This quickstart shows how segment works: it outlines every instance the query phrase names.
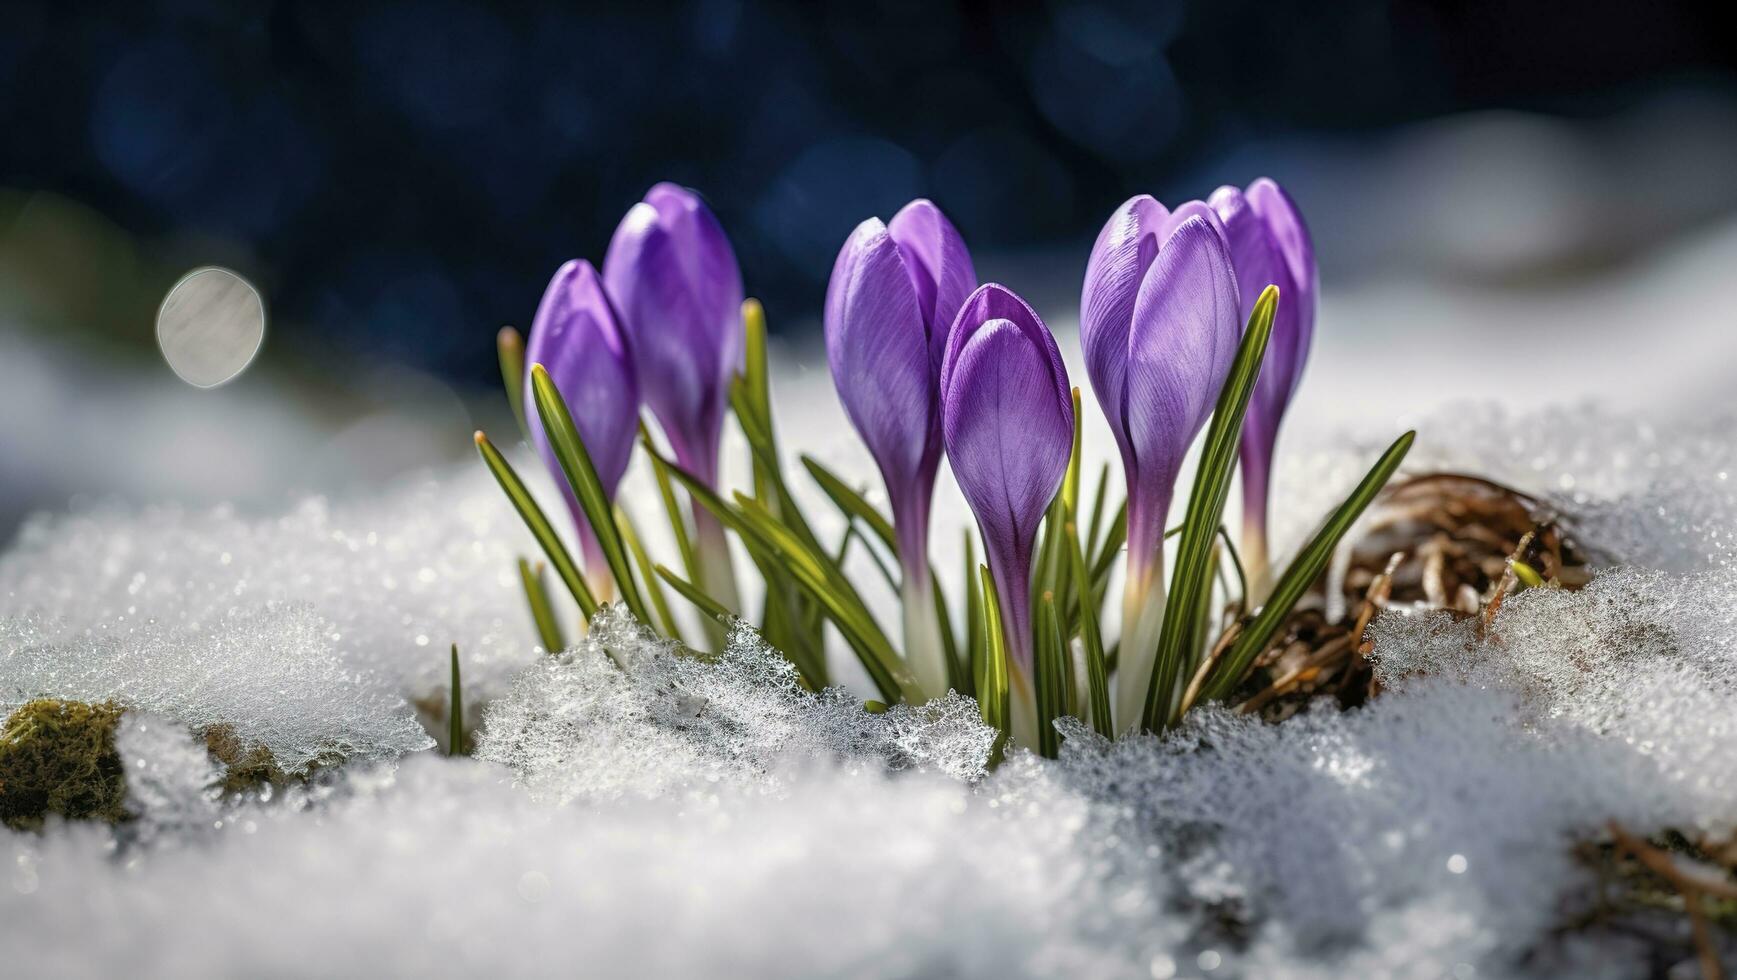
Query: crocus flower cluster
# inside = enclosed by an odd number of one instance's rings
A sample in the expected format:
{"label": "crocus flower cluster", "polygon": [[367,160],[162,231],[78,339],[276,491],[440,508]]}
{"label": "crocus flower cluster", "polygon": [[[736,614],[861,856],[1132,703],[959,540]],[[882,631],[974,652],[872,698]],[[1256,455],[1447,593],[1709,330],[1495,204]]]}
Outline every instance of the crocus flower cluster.
{"label": "crocus flower cluster", "polygon": [[[570,411],[603,495],[612,499],[633,450],[642,398],[660,424],[684,481],[696,493],[693,524],[702,561],[681,592],[709,611],[737,608],[721,514],[744,539],[765,575],[786,559],[802,571],[786,583],[814,600],[813,614],[831,617],[884,690],[913,701],[939,696],[962,676],[928,562],[929,515],[940,461],[946,457],[975,519],[996,594],[1014,718],[1032,718],[1034,561],[1042,525],[1045,561],[1044,597],[1046,652],[1098,641],[1094,619],[1112,540],[1091,560],[1083,558],[1075,527],[1058,546],[1056,514],[1076,522],[1077,496],[1057,495],[1064,481],[1077,488],[1076,400],[1056,341],[1035,309],[1004,285],[979,283],[962,235],[933,202],[914,200],[888,221],[869,217],[848,236],[837,257],[823,306],[827,360],[844,409],[879,469],[891,512],[890,530],[880,524],[900,563],[905,630],[901,665],[834,558],[812,549],[813,533],[785,493],[736,505],[700,491],[718,482],[719,444],[730,387],[744,367],[743,289],[737,263],[717,219],[691,191],[660,183],[626,214],[610,243],[600,274],[581,259],[559,269],[536,314],[525,357],[544,366]],[[1147,703],[1161,629],[1167,651],[1164,532],[1185,455],[1222,398],[1248,398],[1240,438],[1249,600],[1261,601],[1269,583],[1265,529],[1273,452],[1279,426],[1299,380],[1313,330],[1317,273],[1308,234],[1291,200],[1269,179],[1169,208],[1147,195],[1134,196],[1111,214],[1090,252],[1081,295],[1080,334],[1087,375],[1121,454],[1126,495],[1126,572],[1113,711],[1099,649],[1090,713],[1101,730],[1130,731],[1145,717],[1171,717],[1161,700]],[[1217,527],[1238,430],[1215,424],[1218,467],[1208,534]],[[597,537],[569,492],[593,587],[607,581]],[[529,435],[560,480],[563,471],[538,419],[528,418]],[[842,498],[834,480],[834,500],[859,518],[867,502]],[[787,604],[780,614],[789,630],[809,614]]]}
{"label": "crocus flower cluster", "polygon": [[[544,365],[570,408],[606,491],[612,498],[626,468],[637,433],[641,397],[658,420],[678,462],[707,483],[715,485],[730,379],[740,371],[743,353],[742,284],[736,257],[717,219],[697,194],[673,184],[659,183],[625,214],[607,248],[601,277],[583,259],[565,264],[545,292],[526,345],[526,363]],[[706,586],[730,609],[736,606],[734,581],[723,531],[709,512],[694,508],[695,531]],[[533,412],[526,419],[530,434],[565,493],[579,531],[588,577],[598,582],[608,578],[601,554]],[[532,403],[528,373],[524,403]]]}
{"label": "crocus flower cluster", "polygon": [[875,217],[860,223],[839,253],[826,295],[824,325],[828,361],[843,407],[880,469],[893,514],[903,578],[906,653],[926,694],[946,693],[947,674],[928,566],[929,509],[942,452],[940,376],[949,333],[962,305],[977,283],[973,264],[962,238],[941,211],[927,200],[907,204],[888,224]]}

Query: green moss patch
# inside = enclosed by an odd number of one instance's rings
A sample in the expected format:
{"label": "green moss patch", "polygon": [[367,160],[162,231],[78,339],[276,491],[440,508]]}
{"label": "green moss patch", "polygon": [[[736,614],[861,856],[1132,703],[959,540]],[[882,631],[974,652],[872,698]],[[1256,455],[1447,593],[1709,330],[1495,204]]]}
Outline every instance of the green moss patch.
{"label": "green moss patch", "polygon": [[124,766],[115,745],[115,732],[124,709],[112,702],[96,704],[38,698],[14,710],[0,729],[0,821],[17,830],[39,829],[49,814],[114,823],[125,818],[126,784]]}

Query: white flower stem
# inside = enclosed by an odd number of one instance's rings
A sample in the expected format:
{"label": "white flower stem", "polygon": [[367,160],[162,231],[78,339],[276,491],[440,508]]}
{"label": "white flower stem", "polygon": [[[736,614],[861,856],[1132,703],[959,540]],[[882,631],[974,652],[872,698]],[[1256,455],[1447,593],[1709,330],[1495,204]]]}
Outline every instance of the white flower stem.
{"label": "white flower stem", "polygon": [[1163,570],[1163,558],[1161,551],[1146,562],[1130,553],[1127,581],[1124,586],[1122,633],[1116,675],[1115,732],[1121,735],[1137,730],[1141,722],[1155,664],[1156,649],[1163,621],[1166,601]]}
{"label": "white flower stem", "polygon": [[914,571],[906,568],[901,589],[905,656],[917,679],[923,700],[941,696],[950,690],[946,653],[936,609],[933,585],[925,569]]}
{"label": "white flower stem", "polygon": [[[697,585],[722,606],[735,614],[740,614],[741,608],[728,542],[723,528],[713,516],[696,504],[694,509],[695,549],[699,575]],[[721,650],[724,634],[722,625],[710,622],[707,616],[705,632],[716,648]]]}
{"label": "white flower stem", "polygon": [[1259,606],[1266,601],[1273,585],[1272,573],[1268,549],[1268,534],[1263,520],[1245,518],[1242,535],[1240,556],[1248,582],[1247,603],[1251,609]]}

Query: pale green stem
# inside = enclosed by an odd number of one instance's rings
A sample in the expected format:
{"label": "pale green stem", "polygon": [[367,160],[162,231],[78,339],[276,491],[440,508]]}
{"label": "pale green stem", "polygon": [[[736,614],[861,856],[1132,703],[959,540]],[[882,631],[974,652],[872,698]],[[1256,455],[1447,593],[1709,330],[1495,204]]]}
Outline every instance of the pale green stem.
{"label": "pale green stem", "polygon": [[1115,708],[1115,731],[1120,736],[1139,729],[1152,677],[1167,598],[1164,586],[1162,550],[1144,561],[1130,551],[1127,580],[1124,586],[1122,632],[1116,677]]}
{"label": "pale green stem", "polygon": [[[733,614],[740,615],[741,608],[727,538],[723,528],[712,514],[696,504],[694,511],[694,541],[700,581],[696,584],[710,597]],[[715,649],[723,649],[723,627],[706,619],[705,630]]]}
{"label": "pale green stem", "polygon": [[906,568],[901,585],[905,657],[917,679],[924,700],[944,695],[950,688],[947,671],[946,653],[937,612],[933,584],[925,569],[919,572]]}
{"label": "pale green stem", "polygon": [[1009,737],[1011,744],[1036,751],[1039,745],[1037,714],[1033,682],[1021,665],[1009,658]]}
{"label": "pale green stem", "polygon": [[1242,537],[1242,544],[1239,554],[1248,582],[1247,604],[1252,609],[1264,604],[1274,586],[1268,548],[1268,536],[1264,520],[1245,515]]}

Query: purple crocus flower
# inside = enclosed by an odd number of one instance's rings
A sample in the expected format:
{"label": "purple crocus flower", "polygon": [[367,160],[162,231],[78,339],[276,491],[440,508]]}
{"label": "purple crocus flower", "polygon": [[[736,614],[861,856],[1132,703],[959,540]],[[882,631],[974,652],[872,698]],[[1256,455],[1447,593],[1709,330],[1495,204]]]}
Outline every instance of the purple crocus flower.
{"label": "purple crocus flower", "polygon": [[1116,713],[1125,732],[1137,722],[1143,708],[1163,613],[1162,537],[1183,458],[1212,410],[1235,354],[1239,328],[1237,281],[1225,232],[1213,211],[1200,201],[1188,202],[1172,212],[1150,196],[1140,195],[1122,204],[1103,227],[1089,259],[1082,292],[1081,343],[1094,392],[1108,419],[1123,459],[1128,499],[1128,573],[1124,588],[1123,638]]}
{"label": "purple crocus flower", "polygon": [[[614,233],[603,263],[603,280],[623,319],[634,355],[640,389],[670,443],[678,464],[705,483],[717,485],[719,447],[731,379],[742,369],[745,341],[742,313],[743,287],[737,260],[716,217],[694,192],[670,183],[659,183],[628,211]],[[702,584],[713,598],[732,610],[738,606],[727,540],[714,515],[695,504],[694,529]]]}
{"label": "purple crocus flower", "polygon": [[[639,389],[626,339],[615,310],[594,267],[583,259],[562,264],[546,289],[531,326],[526,352],[527,365],[542,364],[570,409],[577,428],[606,492],[612,499],[629,461],[636,433],[639,408]],[[607,590],[608,570],[597,541],[553,453],[536,411],[527,412],[526,422],[532,442],[549,467],[566,498],[580,538],[586,571],[593,584]],[[524,379],[524,405],[535,405],[529,370]]]}
{"label": "purple crocus flower", "polygon": [[1071,451],[1074,420],[1070,385],[1055,340],[1032,308],[1007,288],[991,282],[978,288],[966,301],[951,329],[940,377],[943,437],[953,473],[977,520],[1000,601],[1006,639],[1016,676],[1028,676],[1033,663],[1029,602],[1031,560],[1037,528],[1064,475]]}
{"label": "purple crocus flower", "polygon": [[974,267],[962,238],[939,209],[925,199],[907,204],[888,224],[871,217],[856,228],[839,253],[827,291],[824,320],[828,362],[843,405],[881,471],[891,505],[903,574],[906,653],[926,694],[937,695],[947,690],[946,667],[928,571],[927,546],[930,501],[942,450],[939,378],[950,326],[976,283]]}
{"label": "purple crocus flower", "polygon": [[1246,319],[1266,285],[1277,285],[1279,296],[1270,342],[1247,412],[1241,442],[1242,483],[1244,499],[1244,559],[1254,579],[1250,589],[1263,598],[1270,578],[1266,531],[1272,459],[1279,426],[1301,377],[1313,335],[1318,291],[1318,274],[1310,235],[1293,202],[1274,181],[1260,177],[1244,191],[1228,186],[1216,190],[1209,202],[1224,224],[1240,284],[1240,314]]}
{"label": "purple crocus flower", "polygon": [[715,485],[720,438],[731,378],[742,369],[745,342],[742,316],[743,286],[736,258],[715,216],[694,192],[670,183],[659,183],[625,214],[611,240],[603,263],[602,278],[622,317],[634,351],[640,390],[667,435],[678,462],[699,478]]}

